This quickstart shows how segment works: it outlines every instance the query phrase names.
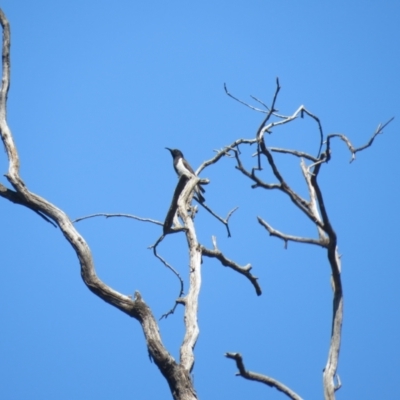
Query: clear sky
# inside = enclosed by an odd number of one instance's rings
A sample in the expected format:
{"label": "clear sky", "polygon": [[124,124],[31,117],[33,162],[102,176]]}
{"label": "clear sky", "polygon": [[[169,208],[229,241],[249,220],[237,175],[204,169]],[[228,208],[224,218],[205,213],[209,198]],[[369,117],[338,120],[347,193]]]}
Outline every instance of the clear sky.
{"label": "clear sky", "polygon": [[[333,159],[319,176],[342,256],[345,311],[339,373],[343,385],[336,399],[400,399],[398,380],[400,357],[398,229],[399,225],[399,166],[398,162],[400,107],[400,3],[396,1],[227,1],[175,2],[3,0],[0,5],[10,20],[12,35],[12,79],[8,105],[9,119],[21,159],[21,175],[29,189],[55,203],[72,218],[99,212],[118,212],[164,220],[176,182],[171,157],[164,147],[179,147],[195,168],[214,155],[213,151],[241,137],[253,138],[262,116],[227,97],[222,89],[225,81],[232,93],[251,102],[250,94],[270,103],[277,75],[283,85],[277,106],[282,114],[292,114],[302,103],[321,119],[325,133],[346,133],[356,146],[366,143],[379,123],[397,117],[373,145],[349,165],[350,155],[342,143],[334,142]],[[322,399],[322,370],[326,363],[332,310],[329,267],[320,248],[292,244],[285,250],[281,241],[268,235],[255,219],[259,215],[285,233],[311,235],[315,231],[281,194],[250,189],[250,183],[235,170],[233,160],[226,159],[201,173],[211,181],[206,192],[207,203],[222,215],[239,205],[231,222],[232,238],[228,239],[223,226],[201,210],[196,218],[200,241],[211,248],[211,236],[216,234],[220,249],[241,264],[251,263],[264,292],[259,298],[247,280],[215,262],[204,259],[194,382],[200,399],[281,399],[285,396],[265,386],[235,376],[236,366],[222,355],[228,351],[242,352],[247,368],[281,380],[306,399]],[[150,363],[139,323],[95,297],[82,283],[77,258],[58,230],[27,209],[0,199],[1,228],[0,355],[0,398],[9,400],[76,399],[170,399],[168,387],[155,365]],[[146,249],[161,235],[160,227],[131,220],[97,218],[77,224],[92,250],[97,272],[107,284],[127,295],[139,290],[158,318],[172,306],[179,289],[177,281]],[[310,121],[300,120],[272,135],[270,144],[316,152],[319,134]],[[187,251],[183,235],[173,235],[162,242],[160,252],[187,279]],[[163,339],[171,353],[177,357],[183,330],[182,309],[159,324]],[[304,194],[298,163],[280,159],[288,180]],[[8,168],[4,151],[0,158],[1,176]]]}

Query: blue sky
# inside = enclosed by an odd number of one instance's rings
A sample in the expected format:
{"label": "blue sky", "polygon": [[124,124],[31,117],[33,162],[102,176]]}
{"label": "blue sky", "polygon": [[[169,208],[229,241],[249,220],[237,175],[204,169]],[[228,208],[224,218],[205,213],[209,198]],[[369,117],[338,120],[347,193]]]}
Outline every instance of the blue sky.
{"label": "blue sky", "polygon": [[[397,117],[373,145],[349,165],[350,154],[340,141],[333,144],[333,160],[322,170],[320,181],[342,255],[345,310],[339,373],[343,386],[337,394],[337,399],[399,399],[397,377],[400,366],[399,273],[397,256],[399,216],[398,166],[400,90],[399,25],[400,5],[396,1],[376,2],[295,2],[201,2],[61,1],[1,1],[12,27],[12,79],[7,115],[21,158],[21,175],[29,189],[51,201],[74,218],[98,212],[119,212],[163,220],[177,181],[166,146],[180,148],[195,168],[214,155],[213,151],[241,137],[253,137],[262,117],[224,95],[223,83],[239,98],[250,100],[249,94],[270,102],[278,75],[282,86],[277,106],[282,114],[292,114],[302,103],[321,119],[325,133],[346,133],[356,146],[366,143],[379,123]],[[204,259],[194,382],[200,399],[280,399],[284,396],[269,388],[234,376],[237,367],[222,355],[228,351],[242,352],[247,368],[277,378],[307,399],[322,398],[322,370],[326,362],[330,333],[331,307],[330,273],[324,252],[318,248],[293,244],[285,251],[281,242],[271,237],[255,222],[258,215],[288,234],[314,235],[313,227],[278,193],[250,189],[250,183],[235,170],[233,160],[226,159],[202,172],[208,179],[206,202],[222,215],[239,205],[231,221],[232,238],[226,238],[225,229],[201,209],[196,219],[200,241],[211,248],[211,235],[216,235],[220,249],[241,264],[251,263],[264,292],[259,298],[246,280],[212,260]],[[82,282],[76,256],[57,230],[25,208],[0,200],[2,257],[0,372],[2,379],[0,397],[6,399],[140,399],[171,398],[166,383],[148,357],[140,325],[91,294]],[[160,236],[160,227],[130,220],[97,218],[77,224],[93,252],[97,273],[106,283],[125,294],[139,290],[158,318],[172,306],[179,289],[177,281],[146,249]],[[309,120],[301,120],[271,135],[269,144],[316,152],[318,132]],[[183,235],[173,235],[162,242],[159,250],[185,278],[187,271],[187,252]],[[163,339],[171,353],[176,357],[183,332],[182,309],[159,325]],[[278,159],[290,183],[304,194],[298,161]],[[4,152],[0,164],[3,175],[8,169]]]}

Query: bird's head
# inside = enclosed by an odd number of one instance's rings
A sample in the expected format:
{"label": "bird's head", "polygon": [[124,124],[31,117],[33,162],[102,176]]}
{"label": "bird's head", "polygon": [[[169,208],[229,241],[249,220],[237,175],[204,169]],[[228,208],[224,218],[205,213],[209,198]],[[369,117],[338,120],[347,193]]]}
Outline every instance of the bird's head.
{"label": "bird's head", "polygon": [[177,149],[171,149],[166,147],[167,150],[169,150],[172,156],[172,157],[176,158],[174,157],[183,157],[183,155],[181,151]]}

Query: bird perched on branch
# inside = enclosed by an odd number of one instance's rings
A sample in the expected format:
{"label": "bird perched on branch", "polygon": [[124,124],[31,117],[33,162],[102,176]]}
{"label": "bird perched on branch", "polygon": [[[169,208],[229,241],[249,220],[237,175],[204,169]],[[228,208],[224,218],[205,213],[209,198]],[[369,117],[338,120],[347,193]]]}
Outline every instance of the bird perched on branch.
{"label": "bird perched on branch", "polygon": [[[173,158],[173,162],[174,168],[179,178],[183,175],[187,176],[189,178],[196,176],[191,166],[185,159],[181,151],[176,149],[165,148],[169,150]],[[205,200],[204,196],[201,194],[205,192],[205,190],[199,183],[194,190],[196,194],[200,203],[203,203]]]}

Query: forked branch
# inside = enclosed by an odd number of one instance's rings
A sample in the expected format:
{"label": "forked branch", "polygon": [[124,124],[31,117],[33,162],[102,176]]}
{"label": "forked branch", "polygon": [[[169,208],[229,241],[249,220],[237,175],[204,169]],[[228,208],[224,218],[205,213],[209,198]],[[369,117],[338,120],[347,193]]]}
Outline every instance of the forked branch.
{"label": "forked branch", "polygon": [[81,276],[88,289],[102,299],[140,322],[146,341],[149,354],[156,364],[168,382],[175,400],[193,400],[197,399],[188,369],[176,362],[163,345],[159,331],[158,325],[150,309],[143,300],[139,292],[135,292],[134,299],[127,295],[123,295],[106,284],[97,276],[89,247],[84,239],[75,228],[68,216],[60,209],[45,199],[31,192],[21,178],[19,174],[19,161],[17,149],[6,119],[6,108],[7,96],[10,84],[10,33],[9,24],[4,13],[0,9],[0,23],[3,29],[2,52],[2,83],[0,91],[0,133],[9,161],[9,167],[6,177],[17,193],[16,197],[10,197],[10,192],[0,190],[0,196],[11,201],[18,199],[15,203],[25,206],[52,221],[59,227],[65,238],[77,254],[81,269]]}
{"label": "forked branch", "polygon": [[[258,216],[258,222],[267,229],[270,235],[278,238],[284,241],[286,248],[288,241],[317,245],[326,249],[332,276],[333,300],[332,330],[327,363],[323,371],[324,394],[326,400],[335,400],[335,391],[340,388],[341,384],[337,374],[337,369],[341,339],[341,330],[343,318],[343,292],[341,278],[341,266],[338,251],[336,234],[332,226],[317,179],[322,166],[330,160],[331,156],[330,144],[332,139],[337,137],[344,141],[352,154],[352,162],[357,152],[363,150],[372,145],[374,140],[393,119],[378,127],[367,144],[355,149],[346,135],[338,134],[328,135],[325,141],[320,119],[301,105],[291,116],[275,115],[275,106],[280,87],[278,79],[277,84],[271,107],[267,108],[266,115],[256,133],[254,139],[240,139],[225,148],[230,150],[235,156],[237,169],[254,182],[252,188],[262,188],[268,190],[278,189],[287,196],[297,208],[313,222],[318,233],[318,238],[309,238],[282,233],[274,228],[262,218]],[[305,114],[317,122],[320,140],[318,153],[316,157],[301,150],[297,150],[267,147],[265,132],[272,134],[275,127],[290,123],[299,117],[303,118]],[[301,197],[287,182],[275,161],[272,153],[280,153],[301,158],[300,165],[309,194],[308,200]],[[258,146],[257,153],[258,160],[257,166],[248,171],[243,165],[239,148],[240,143],[252,144],[256,142]],[[239,353],[227,353],[228,357],[236,360],[240,375],[248,379],[257,380],[277,388],[274,379],[246,371]],[[265,157],[277,182],[266,182],[259,176],[261,169],[261,157]],[[225,89],[228,95],[253,110],[262,111],[238,99]],[[293,399],[300,399],[296,394],[286,394]],[[304,159],[309,161],[313,164],[306,166]],[[273,116],[279,119],[270,121]],[[261,105],[265,103],[256,99]]]}
{"label": "forked branch", "polygon": [[341,139],[347,146],[352,155],[350,161],[350,163],[354,161],[356,157],[356,153],[360,151],[364,150],[372,145],[377,135],[381,134],[383,133],[383,129],[386,127],[393,121],[394,117],[391,117],[387,122],[383,124],[379,124],[377,128],[373,134],[368,142],[364,145],[357,148],[354,147],[348,138],[348,137],[342,134],[331,134],[327,136],[327,148],[329,151],[330,147],[330,143],[331,139],[337,137]]}

